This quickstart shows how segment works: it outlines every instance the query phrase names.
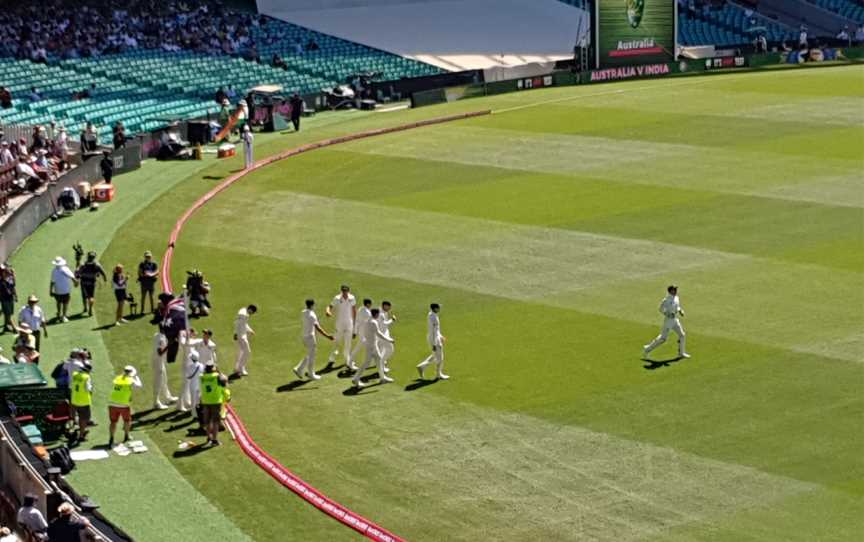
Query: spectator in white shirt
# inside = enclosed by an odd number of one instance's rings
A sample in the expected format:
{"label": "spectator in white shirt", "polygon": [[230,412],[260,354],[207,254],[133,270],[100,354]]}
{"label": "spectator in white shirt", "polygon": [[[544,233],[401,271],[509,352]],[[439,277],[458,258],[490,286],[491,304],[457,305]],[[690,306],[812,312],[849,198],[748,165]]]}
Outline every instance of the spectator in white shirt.
{"label": "spectator in white shirt", "polygon": [[24,497],[22,506],[17,513],[17,523],[26,528],[30,532],[39,535],[46,533],[48,525],[40,510],[36,507],[37,497],[33,494],[28,494]]}
{"label": "spectator in white shirt", "polygon": [[4,140],[5,141],[0,142],[0,165],[4,166],[15,162],[15,158],[11,151],[9,147],[9,142]]}
{"label": "spectator in white shirt", "polygon": [[38,304],[39,301],[37,295],[31,294],[28,298],[27,305],[20,310],[19,315],[19,325],[24,324],[28,325],[35,339],[35,348],[37,352],[40,351],[41,342],[41,338],[43,331],[46,338],[48,337],[47,328],[45,324],[44,312]]}
{"label": "spectator in white shirt", "polygon": [[50,289],[50,294],[55,300],[57,309],[56,320],[64,322],[68,322],[68,307],[73,286],[77,286],[77,280],[74,273],[68,266],[64,258],[58,256],[51,262],[54,267],[51,274]]}

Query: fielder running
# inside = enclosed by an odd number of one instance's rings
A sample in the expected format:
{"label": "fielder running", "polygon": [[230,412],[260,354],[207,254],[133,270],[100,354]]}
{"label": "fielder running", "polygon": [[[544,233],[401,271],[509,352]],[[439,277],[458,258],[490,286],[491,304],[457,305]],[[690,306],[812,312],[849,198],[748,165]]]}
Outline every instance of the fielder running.
{"label": "fielder running", "polygon": [[307,350],[307,354],[293,370],[293,371],[301,381],[307,373],[312,380],[320,380],[321,377],[315,373],[314,369],[317,346],[317,338],[316,333],[322,335],[330,340],[334,340],[334,336],[329,334],[321,328],[317,316],[313,310],[314,304],[314,300],[308,299],[305,301],[306,309],[302,311],[302,341]]}
{"label": "fielder running", "polygon": [[441,380],[446,380],[450,377],[443,373],[444,363],[444,353],[443,349],[446,339],[441,333],[439,316],[440,305],[436,303],[432,303],[427,317],[428,327],[427,339],[432,349],[432,354],[416,366],[421,380],[424,379],[424,368],[434,361],[437,366],[437,378]]}
{"label": "fielder running", "polygon": [[234,340],[238,342],[238,351],[234,373],[241,376],[248,376],[247,366],[249,358],[251,354],[251,349],[248,336],[256,334],[248,324],[249,318],[257,312],[257,306],[253,304],[239,310],[234,323]]}
{"label": "fielder running", "polygon": [[351,365],[348,369],[356,370],[356,360],[362,348],[365,344],[365,336],[363,332],[365,325],[371,317],[371,312],[372,300],[367,298],[362,301],[363,305],[356,314],[355,323],[353,333],[358,339],[351,352]]}
{"label": "fielder running", "polygon": [[356,366],[351,359],[351,350],[356,312],[356,299],[350,292],[350,286],[342,285],[340,294],[334,297],[326,309],[325,313],[327,317],[332,317],[335,310],[335,328],[334,337],[335,345],[329,356],[328,367],[333,365],[340,352],[344,354],[347,367],[352,370],[356,370]]}
{"label": "fielder running", "polygon": [[666,341],[670,331],[674,331],[678,337],[678,354],[679,358],[690,358],[690,356],[686,351],[685,345],[686,335],[680,322],[679,317],[684,317],[684,312],[680,305],[680,301],[677,294],[677,286],[671,284],[667,289],[668,294],[662,301],[659,307],[659,311],[664,315],[665,319],[660,334],[649,344],[643,346],[643,354],[646,360],[651,352]]}
{"label": "fielder running", "polygon": [[374,362],[378,365],[379,376],[381,383],[389,383],[395,380],[386,375],[383,364],[380,345],[382,341],[393,343],[395,340],[387,336],[382,333],[378,320],[380,312],[378,308],[373,308],[369,319],[366,323],[363,329],[365,340],[366,356],[362,365],[360,366],[352,380],[353,385],[358,388],[365,387],[365,384],[361,381],[361,377],[364,371]]}

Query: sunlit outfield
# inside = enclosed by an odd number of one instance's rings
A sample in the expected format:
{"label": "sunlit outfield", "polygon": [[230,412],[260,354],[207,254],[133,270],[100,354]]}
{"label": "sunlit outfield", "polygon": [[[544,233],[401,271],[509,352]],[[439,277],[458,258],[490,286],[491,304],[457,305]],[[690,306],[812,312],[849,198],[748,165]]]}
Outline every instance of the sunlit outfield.
{"label": "sunlit outfield", "polygon": [[[257,303],[250,376],[234,384],[234,404],[253,438],[274,457],[328,495],[409,540],[856,540],[864,530],[864,334],[864,69],[835,68],[534,91],[405,112],[320,119],[303,134],[262,140],[259,156],[321,137],[459,111],[492,108],[491,116],[351,143],[298,156],[255,172],[208,204],[190,221],[177,246],[175,285],[190,268],[201,268],[213,285],[214,316],[194,325],[212,327],[229,371],[235,354],[230,325],[239,306]],[[77,479],[141,541],[160,540],[166,529],[191,540],[338,540],[358,536],[310,507],[250,463],[233,444],[190,457],[172,457],[186,430],[182,422],[150,413],[137,431],[153,445],[149,458],[119,458],[82,467]],[[100,211],[47,226],[17,257],[19,269],[71,253],[69,235],[107,248],[101,262],[135,264],[146,248],[161,253],[174,220],[192,201],[241,163],[243,157],[228,163],[174,166],[152,164],[121,180],[120,199]],[[341,283],[349,283],[358,296],[392,300],[397,317],[393,383],[346,395],[350,382],[331,371],[320,381],[298,386],[290,369],[303,356],[298,319],[304,298],[315,297],[324,328],[333,330],[322,309]],[[50,351],[56,357],[76,340],[105,346],[115,367],[134,361],[148,379],[152,326],[141,320],[94,335],[92,320],[51,328]],[[667,284],[679,284],[692,360],[650,364],[641,360],[641,346],[657,334],[661,320],[657,307]],[[450,382],[418,383],[413,366],[427,355],[425,315],[431,301],[441,302]],[[146,491],[119,491],[99,470],[120,473],[135,469]],[[101,289],[98,325],[110,322],[112,294]],[[675,358],[674,339],[653,354],[660,361]],[[174,187],[150,203],[142,198],[166,189],[169,178]],[[135,401],[141,411],[150,405],[149,391]],[[129,219],[107,214],[127,204]],[[322,368],[330,345],[323,345],[317,367]],[[103,358],[100,379],[111,379]]]}

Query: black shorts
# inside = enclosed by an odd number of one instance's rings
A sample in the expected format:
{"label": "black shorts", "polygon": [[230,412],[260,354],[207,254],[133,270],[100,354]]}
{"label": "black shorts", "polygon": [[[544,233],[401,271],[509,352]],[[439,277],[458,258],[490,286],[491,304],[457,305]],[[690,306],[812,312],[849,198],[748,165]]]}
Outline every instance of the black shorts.
{"label": "black shorts", "polygon": [[127,297],[127,294],[126,289],[115,289],[114,292],[116,301],[118,302],[125,301]]}
{"label": "black shorts", "polygon": [[204,425],[215,421],[221,419],[221,404],[202,404],[202,415]]}
{"label": "black shorts", "polygon": [[68,294],[54,294],[54,297],[57,302],[62,303],[68,303],[70,299],[70,294],[66,293]]}
{"label": "black shorts", "polygon": [[140,285],[142,293],[149,292],[151,293],[154,292],[155,282],[149,281],[145,282],[144,280],[140,281]]}
{"label": "black shorts", "polygon": [[81,282],[81,288],[83,295],[87,298],[95,298],[95,292],[96,284],[94,283],[90,284]]}

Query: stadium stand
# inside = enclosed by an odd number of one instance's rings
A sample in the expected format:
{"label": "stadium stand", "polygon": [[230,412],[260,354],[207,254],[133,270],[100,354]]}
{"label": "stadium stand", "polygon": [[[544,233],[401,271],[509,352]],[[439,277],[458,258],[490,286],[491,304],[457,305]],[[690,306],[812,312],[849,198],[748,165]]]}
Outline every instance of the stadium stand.
{"label": "stadium stand", "polygon": [[787,40],[794,40],[797,34],[794,29],[765,17],[754,10],[748,14],[744,7],[725,1],[720,7],[708,4],[697,10],[679,9],[679,42],[683,45],[701,45],[710,44],[722,46],[742,45],[752,43],[757,35],[764,34],[769,42],[777,43]]}
{"label": "stadium stand", "polygon": [[[9,46],[8,39],[0,49],[8,58],[0,58],[1,84],[9,88],[13,96],[12,108],[0,111],[0,122],[30,124],[64,123],[75,133],[83,123],[90,122],[102,127],[122,119],[129,133],[153,130],[165,125],[169,120],[199,117],[218,107],[210,98],[218,87],[230,85],[241,93],[258,84],[279,84],[289,91],[310,94],[345,83],[353,74],[375,72],[381,80],[439,74],[438,68],[268,17],[234,13],[221,7],[228,24],[236,24],[237,30],[222,42],[205,43],[161,33],[157,34],[160,43],[149,40],[149,36],[127,30],[117,36],[125,46],[92,46],[99,51],[80,46],[81,54],[70,55],[62,48],[32,44],[21,34],[20,39],[30,45]],[[285,69],[271,66],[269,62],[275,53],[285,60]],[[162,29],[174,30],[173,18],[157,21]],[[101,142],[110,142],[111,135],[102,130]],[[39,99],[31,99],[31,86],[37,88]],[[38,16],[32,11],[26,11],[28,19]],[[49,24],[46,20],[43,27],[50,33]],[[172,7],[167,12],[176,13],[178,8]]]}
{"label": "stadium stand", "polygon": [[860,23],[864,23],[864,3],[860,2],[856,2],[849,0],[806,0],[806,1],[819,7]]}

